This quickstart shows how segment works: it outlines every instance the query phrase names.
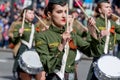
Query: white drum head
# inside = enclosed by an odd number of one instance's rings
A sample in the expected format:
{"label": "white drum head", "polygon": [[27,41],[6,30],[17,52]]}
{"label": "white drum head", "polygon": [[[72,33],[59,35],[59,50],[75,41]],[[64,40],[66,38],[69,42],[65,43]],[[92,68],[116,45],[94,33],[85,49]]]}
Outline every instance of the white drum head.
{"label": "white drum head", "polygon": [[27,52],[23,52],[25,53],[21,55],[23,56],[21,56],[24,62],[31,67],[37,68],[42,66],[42,63],[40,62],[40,58],[37,52],[33,51],[25,51]]}
{"label": "white drum head", "polygon": [[120,77],[120,59],[118,59],[118,58],[114,56],[109,56],[111,55],[107,56],[109,55],[101,57],[98,61],[98,66],[100,70],[108,76],[116,77]]}
{"label": "white drum head", "polygon": [[77,55],[76,53],[75,61],[79,61],[82,56],[83,53],[78,50],[77,51]]}

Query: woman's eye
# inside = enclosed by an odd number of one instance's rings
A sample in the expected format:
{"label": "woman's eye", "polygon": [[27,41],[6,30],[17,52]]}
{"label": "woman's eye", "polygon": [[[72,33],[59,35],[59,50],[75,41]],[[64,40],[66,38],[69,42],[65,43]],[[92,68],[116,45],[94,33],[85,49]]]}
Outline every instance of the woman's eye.
{"label": "woman's eye", "polygon": [[60,10],[58,11],[56,12],[58,13],[62,13],[62,11]]}

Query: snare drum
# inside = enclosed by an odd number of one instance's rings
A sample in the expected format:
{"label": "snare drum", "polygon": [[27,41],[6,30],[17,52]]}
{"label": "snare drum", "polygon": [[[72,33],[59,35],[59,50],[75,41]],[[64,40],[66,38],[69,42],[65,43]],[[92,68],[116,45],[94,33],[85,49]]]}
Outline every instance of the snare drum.
{"label": "snare drum", "polygon": [[40,60],[40,58],[37,52],[35,51],[25,51],[20,57],[18,61],[20,68],[24,70],[26,72],[30,74],[36,74],[43,70],[43,68],[42,64]]}
{"label": "snare drum", "polygon": [[117,58],[117,57],[110,55],[105,55],[101,57],[100,57],[96,63],[95,62],[94,68],[94,72],[96,77],[100,80],[118,80],[120,77],[120,59]]}

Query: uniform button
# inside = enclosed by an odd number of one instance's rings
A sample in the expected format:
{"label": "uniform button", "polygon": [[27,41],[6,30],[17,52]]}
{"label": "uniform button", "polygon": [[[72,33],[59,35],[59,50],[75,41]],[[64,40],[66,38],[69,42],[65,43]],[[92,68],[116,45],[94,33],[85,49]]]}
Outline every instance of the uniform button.
{"label": "uniform button", "polygon": [[110,51],[112,49],[110,46]]}
{"label": "uniform button", "polygon": [[59,52],[56,56],[55,54],[55,57],[59,57],[57,56],[59,55],[61,54]]}
{"label": "uniform button", "polygon": [[56,59],[58,56],[59,55],[55,55]]}
{"label": "uniform button", "polygon": [[69,65],[68,67],[70,68],[72,66]]}
{"label": "uniform button", "polygon": [[111,45],[111,41],[109,44]]}

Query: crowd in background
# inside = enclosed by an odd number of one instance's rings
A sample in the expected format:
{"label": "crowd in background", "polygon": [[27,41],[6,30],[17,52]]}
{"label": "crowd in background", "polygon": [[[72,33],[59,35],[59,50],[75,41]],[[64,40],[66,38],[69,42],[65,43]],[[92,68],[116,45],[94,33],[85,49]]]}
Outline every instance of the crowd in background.
{"label": "crowd in background", "polygon": [[[0,5],[0,47],[4,49],[8,48],[9,42],[8,31],[12,23],[18,19],[19,19],[19,17],[23,9],[23,5],[25,0],[17,0],[12,4],[14,5],[11,5],[11,1],[9,0],[5,0],[1,2]],[[96,4],[98,0],[79,0],[79,3],[82,5],[86,12],[88,16],[94,16],[94,10],[96,6]],[[39,17],[43,18],[46,17],[42,14],[44,14],[44,9],[46,5],[46,2],[49,0],[35,0],[33,3],[33,7],[36,13]],[[75,11],[79,14],[78,19],[82,24],[86,26],[87,25],[86,23],[86,19],[83,13],[78,6],[78,5],[75,4],[75,2],[73,2],[73,8],[77,10]],[[117,15],[120,16],[120,1],[118,0],[110,0],[111,3],[113,8],[113,12]],[[37,22],[36,18],[34,21],[35,22]],[[115,11],[118,10],[117,12]]]}

